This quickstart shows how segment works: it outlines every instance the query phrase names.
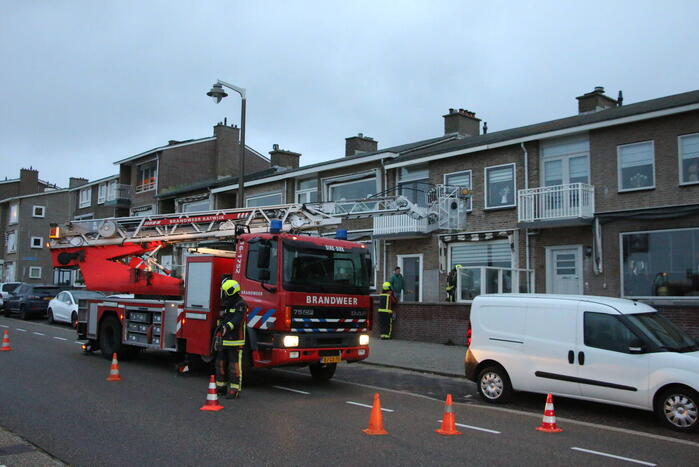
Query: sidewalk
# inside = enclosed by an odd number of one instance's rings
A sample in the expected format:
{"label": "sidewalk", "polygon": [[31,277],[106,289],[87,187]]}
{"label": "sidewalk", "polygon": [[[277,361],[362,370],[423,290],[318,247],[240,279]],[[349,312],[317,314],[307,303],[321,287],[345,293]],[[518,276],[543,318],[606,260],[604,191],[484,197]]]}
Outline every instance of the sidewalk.
{"label": "sidewalk", "polygon": [[370,344],[370,355],[363,363],[427,372],[448,376],[464,377],[464,362],[466,347],[462,346],[449,346],[440,344],[401,340],[382,340],[378,338],[372,338]]}
{"label": "sidewalk", "polygon": [[55,467],[67,465],[53,458],[48,454],[16,435],[0,427],[0,466],[18,467],[22,466],[33,467],[40,466]]}

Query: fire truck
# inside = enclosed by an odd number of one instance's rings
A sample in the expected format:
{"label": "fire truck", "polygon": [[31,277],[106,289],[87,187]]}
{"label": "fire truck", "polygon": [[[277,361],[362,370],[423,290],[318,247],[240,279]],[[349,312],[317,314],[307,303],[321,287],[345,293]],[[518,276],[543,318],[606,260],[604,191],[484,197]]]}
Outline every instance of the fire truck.
{"label": "fire truck", "polygon": [[[346,231],[338,230],[335,239],[318,235],[320,231],[340,224],[343,219],[405,214],[430,220],[438,229],[440,200],[435,201],[430,208],[419,207],[403,196],[338,203],[311,203],[67,222],[63,225],[52,225],[49,237],[54,268],[80,268],[87,289],[113,293],[103,300],[90,300],[80,304],[76,330],[86,352],[98,350],[108,359],[116,352],[122,359],[132,357],[144,349],[171,351],[185,356],[179,366],[184,372],[194,356],[208,363],[214,358],[212,342],[220,310],[220,283],[230,277],[240,282],[242,295],[248,306],[244,369],[286,366],[309,366],[312,377],[322,380],[331,379],[339,362],[355,362],[368,358],[371,321],[370,275],[373,267],[368,245],[347,241]],[[173,246],[185,251],[181,279],[156,260],[160,253]]]}

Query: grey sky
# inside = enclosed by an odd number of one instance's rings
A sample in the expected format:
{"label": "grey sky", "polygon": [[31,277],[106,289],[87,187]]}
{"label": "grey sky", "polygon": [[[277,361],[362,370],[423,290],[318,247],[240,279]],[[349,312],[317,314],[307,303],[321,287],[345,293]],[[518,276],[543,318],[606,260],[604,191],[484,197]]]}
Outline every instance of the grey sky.
{"label": "grey sky", "polygon": [[575,97],[601,84],[613,98],[621,88],[627,103],[699,89],[699,63],[697,57],[699,1],[516,2],[510,1],[333,2],[76,1],[0,1],[0,177],[16,178],[20,167],[38,167],[42,179],[65,186],[70,175],[97,179],[117,172],[113,162],[174,140],[212,136],[212,125],[226,117],[231,122],[239,123],[239,98],[234,94],[216,106],[204,95],[217,78],[248,88],[248,144],[266,154],[274,143],[303,154],[302,165],[343,156],[344,138],[361,132],[378,140],[380,148],[440,135],[443,131],[442,115],[451,107],[472,109],[494,131],[576,114]]}

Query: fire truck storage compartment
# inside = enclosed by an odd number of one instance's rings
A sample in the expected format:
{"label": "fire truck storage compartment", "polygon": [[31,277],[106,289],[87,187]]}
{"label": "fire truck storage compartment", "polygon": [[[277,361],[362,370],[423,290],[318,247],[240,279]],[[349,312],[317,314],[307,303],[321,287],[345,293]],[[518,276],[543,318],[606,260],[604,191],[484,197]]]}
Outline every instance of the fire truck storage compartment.
{"label": "fire truck storage compartment", "polygon": [[[85,315],[83,316],[80,309],[79,310],[78,318],[79,322],[87,321],[87,338],[93,339],[97,339],[97,325],[98,307],[103,305],[103,303],[97,303],[93,302],[89,304],[89,308],[86,311]],[[117,303],[114,303],[115,308]]]}
{"label": "fire truck storage compartment", "polygon": [[169,350],[176,350],[177,346],[177,335],[176,337],[177,330],[178,316],[183,302],[175,301],[166,301],[165,304],[164,316],[162,322],[162,329],[163,331],[161,335],[164,342],[163,348]]}
{"label": "fire truck storage compartment", "polygon": [[126,337],[125,341],[133,345],[157,347],[161,348],[162,322],[162,309],[157,309],[142,307],[125,307],[125,318]]}

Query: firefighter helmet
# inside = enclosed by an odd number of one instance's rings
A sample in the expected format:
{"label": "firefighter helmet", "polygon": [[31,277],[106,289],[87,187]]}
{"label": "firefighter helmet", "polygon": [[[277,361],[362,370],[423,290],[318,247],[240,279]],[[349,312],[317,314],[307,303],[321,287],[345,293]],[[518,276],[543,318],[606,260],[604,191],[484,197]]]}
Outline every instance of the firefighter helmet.
{"label": "firefighter helmet", "polygon": [[455,267],[456,270],[461,269],[464,267],[460,264],[457,264]]}
{"label": "firefighter helmet", "polygon": [[391,286],[390,282],[386,281],[387,282],[384,282],[382,287],[384,291],[391,290]]}
{"label": "firefighter helmet", "polygon": [[240,285],[236,280],[228,279],[222,283],[221,288],[224,295],[229,297],[239,293],[241,289]]}

